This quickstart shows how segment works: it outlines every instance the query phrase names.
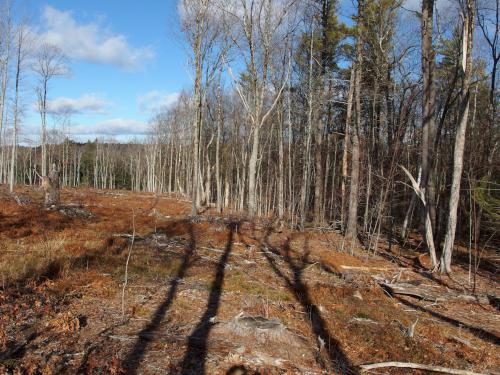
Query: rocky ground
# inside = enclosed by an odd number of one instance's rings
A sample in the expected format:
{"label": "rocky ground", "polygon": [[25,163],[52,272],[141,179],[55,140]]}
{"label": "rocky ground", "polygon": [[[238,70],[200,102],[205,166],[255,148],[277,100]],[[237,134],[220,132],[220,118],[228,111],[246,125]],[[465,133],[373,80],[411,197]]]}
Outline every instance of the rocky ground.
{"label": "rocky ground", "polygon": [[[453,278],[444,277],[428,272],[418,239],[389,247],[382,240],[376,254],[359,250],[355,257],[342,253],[342,235],[326,228],[310,228],[302,232],[279,228],[270,221],[249,222],[237,216],[217,216],[209,211],[200,216],[189,217],[190,204],[182,199],[141,193],[79,189],[62,191],[62,208],[43,210],[41,191],[21,187],[12,196],[2,187],[0,191],[0,373],[19,374],[354,374],[362,372],[361,365],[389,361],[410,362],[487,373],[497,373],[500,366],[500,318],[498,302],[498,249],[483,249],[477,273],[469,275],[466,250],[459,247]],[[378,374],[426,373],[422,370],[384,368],[371,371]],[[123,289],[128,255],[127,284]]]}

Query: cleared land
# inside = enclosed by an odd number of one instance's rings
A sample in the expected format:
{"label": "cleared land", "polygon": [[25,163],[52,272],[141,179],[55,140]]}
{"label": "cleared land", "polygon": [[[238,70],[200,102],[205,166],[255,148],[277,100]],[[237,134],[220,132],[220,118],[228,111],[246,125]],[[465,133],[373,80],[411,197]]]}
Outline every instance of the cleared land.
{"label": "cleared land", "polygon": [[[492,373],[500,368],[500,317],[498,309],[498,260],[493,249],[483,251],[475,283],[469,283],[467,250],[459,247],[453,278],[443,277],[425,271],[426,258],[417,238],[403,245],[391,245],[391,252],[383,240],[378,254],[364,253],[354,257],[342,253],[342,236],[333,231],[314,228],[301,232],[278,228],[266,221],[252,223],[238,217],[219,217],[208,211],[199,217],[189,217],[190,203],[182,200],[139,193],[77,189],[62,191],[63,210],[42,210],[42,192],[25,189],[16,191],[17,201],[4,190],[0,190],[0,373],[26,374],[116,374],[205,373],[209,374],[358,373],[361,364],[390,361],[411,362]],[[127,284],[122,315],[122,288],[127,257],[131,250]],[[423,370],[379,369],[372,373],[419,373]]]}

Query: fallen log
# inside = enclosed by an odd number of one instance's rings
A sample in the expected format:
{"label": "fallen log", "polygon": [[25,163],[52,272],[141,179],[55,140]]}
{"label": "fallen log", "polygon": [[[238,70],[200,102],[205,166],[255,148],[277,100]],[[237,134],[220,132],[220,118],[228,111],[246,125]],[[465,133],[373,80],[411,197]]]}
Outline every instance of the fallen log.
{"label": "fallen log", "polygon": [[407,283],[400,283],[394,284],[382,282],[379,282],[379,284],[382,288],[388,292],[393,295],[404,295],[409,296],[428,301],[444,300],[442,296],[437,295],[433,294],[430,294],[426,291],[414,285]]}
{"label": "fallen log", "polygon": [[392,295],[404,295],[420,299],[425,301],[438,302],[451,302],[455,301],[472,302],[476,302],[482,304],[489,304],[491,300],[486,296],[480,296],[452,293],[448,292],[444,293],[434,290],[430,288],[426,288],[421,285],[414,285],[410,283],[390,283],[378,281],[379,285],[386,291]]}
{"label": "fallen log", "polygon": [[400,362],[384,362],[381,363],[362,365],[360,367],[363,371],[367,371],[375,369],[390,367],[402,368],[415,369],[419,369],[434,372],[438,372],[450,374],[461,375],[486,375],[484,374],[466,370],[455,369],[438,366],[427,365],[414,363]]}
{"label": "fallen log", "polygon": [[382,271],[397,270],[393,267],[377,267],[359,266],[339,265],[340,268],[347,270],[351,270],[368,271],[373,271],[371,270],[378,271]]}

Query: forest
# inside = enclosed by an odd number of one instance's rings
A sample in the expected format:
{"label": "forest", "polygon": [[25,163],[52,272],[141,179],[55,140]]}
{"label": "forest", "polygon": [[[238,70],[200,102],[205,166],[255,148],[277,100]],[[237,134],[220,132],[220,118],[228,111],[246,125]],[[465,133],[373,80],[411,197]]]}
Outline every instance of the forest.
{"label": "forest", "polygon": [[[44,242],[54,240],[52,230],[74,237],[73,219],[83,230],[79,242],[86,244],[45,249],[59,266],[57,273],[61,281],[74,272],[89,272],[89,262],[109,273],[116,292],[115,309],[135,316],[125,299],[139,298],[142,293],[129,291],[134,280],[169,279],[168,299],[153,313],[153,319],[139,334],[133,351],[126,356],[105,351],[106,344],[83,350],[85,362],[73,367],[59,363],[46,373],[216,373],[224,366],[208,361],[213,344],[209,335],[234,335],[234,326],[240,324],[237,316],[231,322],[213,323],[227,290],[267,297],[263,313],[259,307],[255,313],[278,325],[268,312],[293,299],[308,314],[317,353],[286,373],[357,373],[377,369],[370,362],[386,362],[388,374],[425,371],[472,375],[474,368],[496,374],[498,355],[498,262],[500,245],[499,68],[500,61],[500,0],[180,0],[175,4],[178,22],[175,38],[185,51],[192,84],[184,89],[175,102],[151,115],[146,133],[122,143],[108,135],[85,140],[72,136],[72,114],[54,111],[50,89],[70,74],[68,57],[55,45],[37,41],[27,18],[8,0],[0,1],[0,304],[16,304],[10,289],[26,282],[28,273],[34,273],[37,285],[52,279],[33,257],[28,269],[25,263],[15,265],[16,240],[28,238],[25,247],[35,246],[45,231]],[[439,305],[438,298],[457,304],[475,303],[478,313],[488,315],[473,320],[471,336],[455,344],[472,353],[480,346],[485,357],[452,359],[430,347],[441,339],[428,338],[424,345],[412,332],[420,318],[406,317],[400,343],[383,336],[382,321],[394,313],[389,310],[376,313],[377,298],[417,298],[422,305]],[[191,333],[186,333],[186,353],[167,367],[139,369],[134,356],[142,357],[155,340],[166,341],[166,347],[185,334],[174,330],[168,338],[155,336],[173,302],[185,287],[183,277],[201,277],[186,271],[193,252],[215,269],[214,279],[195,293],[208,292],[207,310]],[[343,300],[343,313],[366,325],[376,341],[384,337],[380,356],[365,350],[353,354],[353,342],[335,337],[321,298]],[[292,351],[303,352],[303,342],[271,332],[274,354],[246,356],[247,366],[235,366],[226,374],[280,373],[289,368],[271,357],[286,356],[279,352],[279,340],[292,340]],[[18,365],[6,361],[19,353],[0,322],[0,370],[10,374]],[[242,281],[246,266],[243,260],[257,264],[254,278],[273,286],[281,278],[288,291],[287,297],[277,297],[278,291]],[[37,134],[24,138],[24,113],[31,97],[38,115]],[[159,249],[184,246],[191,254],[172,263]],[[115,333],[105,338],[126,346],[131,334]],[[398,284],[404,269],[420,281]],[[426,282],[443,288],[437,297],[424,288]],[[415,302],[401,302],[424,315],[430,313]],[[456,317],[443,319],[455,327],[470,326]],[[346,309],[363,304],[367,312],[345,313]],[[90,246],[90,227],[101,242]],[[238,272],[227,276],[230,258]],[[349,321],[335,328],[344,334]],[[167,262],[165,268],[148,263]]]}

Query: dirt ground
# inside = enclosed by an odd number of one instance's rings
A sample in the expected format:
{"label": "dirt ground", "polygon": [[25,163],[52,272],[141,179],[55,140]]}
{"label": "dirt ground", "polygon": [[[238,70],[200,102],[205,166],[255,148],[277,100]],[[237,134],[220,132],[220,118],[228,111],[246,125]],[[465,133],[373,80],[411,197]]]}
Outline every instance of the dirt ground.
{"label": "dirt ground", "polygon": [[[185,200],[151,194],[83,189],[63,190],[61,210],[42,209],[42,194],[35,189],[19,188],[16,192],[17,200],[0,186],[0,374],[356,374],[361,372],[360,365],[388,361],[412,362],[486,373],[498,373],[500,366],[500,335],[498,251],[483,249],[477,274],[469,276],[467,249],[459,247],[452,279],[428,272],[417,238],[403,245],[381,243],[377,254],[360,251],[358,257],[342,253],[342,236],[333,231],[313,227],[301,232],[278,228],[270,222],[251,223],[238,217],[220,217],[209,212],[196,217],[189,217],[190,204]],[[379,285],[384,282],[413,286],[436,299],[393,294]],[[421,370],[385,369],[372,370],[373,374],[424,374]],[[127,286],[123,288],[128,255]]]}

